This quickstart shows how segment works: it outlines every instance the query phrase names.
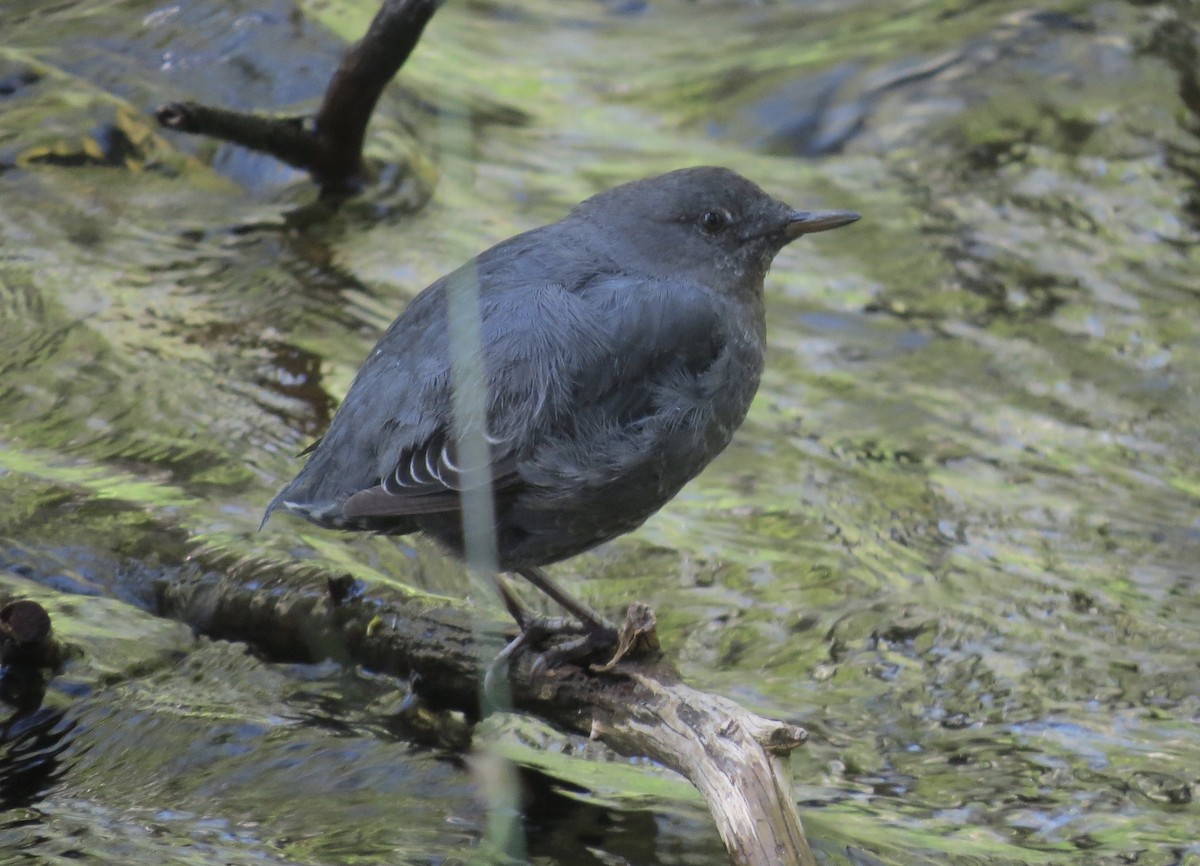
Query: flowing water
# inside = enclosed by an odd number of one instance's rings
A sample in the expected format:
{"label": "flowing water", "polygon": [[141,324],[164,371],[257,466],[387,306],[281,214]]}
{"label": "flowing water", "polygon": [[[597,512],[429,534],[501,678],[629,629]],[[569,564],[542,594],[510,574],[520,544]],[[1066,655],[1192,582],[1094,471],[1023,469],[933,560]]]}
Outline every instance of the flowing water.
{"label": "flowing water", "polygon": [[[550,0],[452,2],[439,11],[371,126],[371,155],[393,167],[376,190],[329,220],[300,219],[314,192],[305,179],[258,156],[155,130],[149,111],[173,98],[289,113],[311,111],[345,43],[363,32],[372,4],[32,2],[0,3],[0,588],[44,603],[73,655],[43,695],[7,696],[0,765],[0,861],[140,863],[457,863],[484,832],[472,762],[405,742],[390,723],[401,697],[397,682],[334,664],[282,664],[150,613],[151,586],[211,561],[285,570],[294,564],[453,595],[466,591],[461,571],[425,543],[339,536],[282,518],[256,532],[263,506],[300,463],[292,456],[318,435],[373,339],[415,291],[494,241],[558,217],[573,203],[608,184],[692,163],[728,164],[798,206],[858,209],[862,223],[788,247],[768,279],[771,352],[762,390],[735,445],[642,531],[556,569],[572,590],[611,612],[638,598],[659,610],[662,640],[692,683],[811,729],[811,743],[794,758],[796,791],[812,842],[828,863],[1200,864],[1200,393],[1200,14],[1189,0],[1080,3]],[[669,775],[516,722],[499,739],[527,769],[529,856],[540,863],[720,863],[725,855],[702,804]]]}

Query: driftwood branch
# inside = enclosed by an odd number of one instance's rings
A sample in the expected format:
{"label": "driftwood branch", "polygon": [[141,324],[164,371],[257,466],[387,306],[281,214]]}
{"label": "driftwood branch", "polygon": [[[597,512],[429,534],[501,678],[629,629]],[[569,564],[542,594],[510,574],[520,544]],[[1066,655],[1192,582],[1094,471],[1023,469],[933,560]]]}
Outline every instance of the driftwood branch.
{"label": "driftwood branch", "polygon": [[[635,603],[623,627],[622,656],[609,665],[585,669],[568,663],[546,671],[529,651],[516,654],[510,665],[511,702],[515,710],[536,716],[565,731],[593,737],[625,756],[646,756],[682,774],[703,794],[733,861],[738,866],[815,866],[790,791],[789,752],[806,741],[802,728],[757,716],[729,700],[689,688],[657,654],[653,613]],[[264,580],[261,573],[239,577],[236,570],[227,575],[199,574],[162,583],[156,588],[159,612],[183,620],[211,635],[247,641],[278,658],[315,660],[333,658],[412,680],[420,697],[433,709],[452,709],[479,718],[480,678],[478,640],[499,645],[513,627],[497,622],[474,623],[464,604],[375,588],[368,597],[348,580],[321,587],[297,575]]]}
{"label": "driftwood branch", "polygon": [[441,0],[385,0],[363,38],[349,48],[330,81],[315,118],[275,118],[186,102],[175,102],[162,105],[154,112],[160,125],[178,131],[209,136],[267,153],[290,165],[309,172],[325,196],[349,194],[358,191],[368,178],[362,155],[366,129],[380,94],[411,54]]}

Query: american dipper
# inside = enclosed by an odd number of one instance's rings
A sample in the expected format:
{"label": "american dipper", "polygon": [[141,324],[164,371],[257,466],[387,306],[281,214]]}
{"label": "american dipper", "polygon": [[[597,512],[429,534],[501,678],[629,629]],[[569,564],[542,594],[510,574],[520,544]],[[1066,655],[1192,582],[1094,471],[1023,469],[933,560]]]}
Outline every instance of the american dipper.
{"label": "american dipper", "polygon": [[486,436],[495,507],[499,566],[523,576],[581,620],[586,633],[609,641],[612,627],[552,583],[542,568],[639,527],[726,447],[744,418],[759,384],[765,354],[764,277],[780,248],[803,234],[835,229],[860,218],[850,211],[798,211],[772,198],[752,182],[723,167],[692,167],[618,186],[585,200],[559,221],[501,242],[421,292],[383,334],[302,471],[270,503],[263,522],[279,505],[324,527],[401,535],[421,530],[461,557],[464,545],[460,492],[464,483],[454,428],[447,288],[456,278],[477,280],[486,389]]}

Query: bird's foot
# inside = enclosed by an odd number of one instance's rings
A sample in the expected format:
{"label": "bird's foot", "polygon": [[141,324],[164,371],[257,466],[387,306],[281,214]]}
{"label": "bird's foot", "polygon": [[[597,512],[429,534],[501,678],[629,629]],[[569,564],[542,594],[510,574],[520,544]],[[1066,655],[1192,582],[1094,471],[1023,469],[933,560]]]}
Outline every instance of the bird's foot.
{"label": "bird's foot", "polygon": [[582,623],[573,619],[536,616],[522,608],[520,616],[515,616],[521,629],[520,633],[506,645],[489,666],[484,679],[484,689],[489,694],[496,694],[497,677],[504,675],[513,658],[523,650],[533,650],[551,640],[558,640],[535,656],[531,668],[531,675],[539,676],[566,663],[583,664],[614,648],[618,640],[616,628],[606,623]]}
{"label": "bird's foot", "polygon": [[618,645],[618,629],[590,608],[564,593],[539,570],[529,569],[521,573],[563,605],[572,616],[567,618],[551,618],[535,614],[525,606],[502,575],[496,575],[495,583],[506,608],[521,630],[521,634],[502,651],[501,657],[507,660],[523,647],[536,645],[548,639],[565,637],[569,639],[552,646],[539,657],[543,668],[551,668],[568,661],[582,661],[599,651]]}
{"label": "bird's foot", "polygon": [[[550,670],[567,663],[576,663],[581,665],[594,660],[600,655],[609,656],[618,643],[618,633],[616,628],[600,620],[600,623],[585,623],[571,622],[575,636],[554,644],[538,655],[534,660],[531,671],[534,676],[539,676]],[[571,634],[565,631],[558,634]]]}
{"label": "bird's foot", "polygon": [[610,634],[614,642],[618,631],[600,615],[583,602],[568,594],[560,587],[540,568],[528,567],[516,571],[521,576],[554,601],[581,624],[585,632],[594,632],[601,635]]}

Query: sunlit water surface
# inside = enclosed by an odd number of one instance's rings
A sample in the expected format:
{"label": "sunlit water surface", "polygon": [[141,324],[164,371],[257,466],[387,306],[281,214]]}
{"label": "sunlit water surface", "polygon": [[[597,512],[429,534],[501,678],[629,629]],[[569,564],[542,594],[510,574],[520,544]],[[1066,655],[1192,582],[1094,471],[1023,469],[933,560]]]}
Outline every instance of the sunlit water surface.
{"label": "sunlit water surface", "polygon": [[[305,179],[239,150],[157,133],[147,112],[173,97],[284,112],[311,110],[345,41],[362,33],[371,5],[95,2],[0,7],[0,582],[6,592],[43,601],[74,655],[43,696],[10,706],[0,754],[0,851],[45,862],[196,863],[455,863],[480,839],[483,815],[469,761],[409,745],[392,727],[398,685],[360,670],[262,661],[244,646],[210,641],[148,611],[151,584],[189,569],[189,557],[283,569],[293,562],[458,595],[466,580],[428,544],[341,537],[283,519],[256,533],[262,509],[322,427],[374,338],[416,290],[494,241],[558,217],[574,202],[609,184],[690,163],[726,163],[797,205],[861,210],[861,224],[788,247],[768,280],[771,354],[760,397],[732,448],[642,531],[557,569],[573,590],[614,613],[635,597],[658,609],[663,640],[692,683],[809,727],[813,738],[794,761],[798,800],[814,845],[829,863],[1200,863],[1200,600],[1200,325],[1200,110],[1195,9],[1185,3],[1011,3],[459,2],[441,9],[371,128],[373,154],[400,169],[367,199],[308,227],[284,219],[313,198]],[[725,856],[702,805],[661,776],[531,728],[504,734],[510,750],[587,790],[566,798],[546,776],[530,775],[529,856],[549,863],[715,863]]]}

